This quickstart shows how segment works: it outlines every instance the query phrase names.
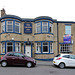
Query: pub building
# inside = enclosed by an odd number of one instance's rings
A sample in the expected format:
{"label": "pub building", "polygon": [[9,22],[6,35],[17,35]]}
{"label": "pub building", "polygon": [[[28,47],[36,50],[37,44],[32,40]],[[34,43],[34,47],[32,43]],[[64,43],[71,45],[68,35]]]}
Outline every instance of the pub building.
{"label": "pub building", "polygon": [[37,17],[33,19],[29,18],[21,18],[17,16],[13,15],[8,15],[6,14],[4,9],[3,8],[0,12],[0,58],[8,52],[12,52],[11,51],[24,53],[26,55],[34,58],[38,60],[45,60],[43,61],[53,60],[54,56],[55,56],[60,53],[68,53],[75,54],[75,46],[74,48],[75,44],[75,22],[67,21],[58,21],[55,19],[50,18],[52,17],[47,16],[43,16]]}

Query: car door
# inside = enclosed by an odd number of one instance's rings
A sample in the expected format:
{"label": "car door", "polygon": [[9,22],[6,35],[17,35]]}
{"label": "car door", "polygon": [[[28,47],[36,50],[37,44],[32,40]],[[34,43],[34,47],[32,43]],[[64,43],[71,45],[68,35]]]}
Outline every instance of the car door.
{"label": "car door", "polygon": [[19,54],[18,53],[14,53],[14,57],[13,61],[14,59],[14,64],[17,65],[18,65],[20,61],[19,60]]}
{"label": "car door", "polygon": [[25,59],[25,55],[24,55],[21,53],[19,53],[19,63],[20,65],[24,65],[25,64],[27,60]]}
{"label": "car door", "polygon": [[63,58],[63,60],[66,65],[66,66],[70,66],[70,65],[71,61],[70,63],[71,58],[70,60],[70,55],[64,55]]}
{"label": "car door", "polygon": [[11,65],[14,63],[14,58],[13,53],[8,53],[6,57],[8,64]]}
{"label": "car door", "polygon": [[70,55],[70,66],[75,66],[75,55]]}

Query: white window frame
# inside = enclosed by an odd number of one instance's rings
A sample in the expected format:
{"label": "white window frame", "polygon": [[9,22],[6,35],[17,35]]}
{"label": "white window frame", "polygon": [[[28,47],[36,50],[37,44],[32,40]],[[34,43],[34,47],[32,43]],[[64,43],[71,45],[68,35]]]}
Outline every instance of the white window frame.
{"label": "white window frame", "polygon": [[[61,44],[60,47],[60,52],[72,52],[72,44]],[[69,51],[67,51],[68,49],[69,47]],[[63,49],[64,46],[64,51]]]}
{"label": "white window frame", "polygon": [[[42,30],[43,33],[48,33],[48,27],[48,22],[42,22]],[[44,31],[43,28],[44,26],[47,26],[47,31]],[[46,25],[43,24],[43,23],[47,23]]]}
{"label": "white window frame", "polygon": [[66,26],[68,26],[72,27],[69,25],[65,25],[65,33],[66,35],[66,31],[70,31],[70,35],[71,33],[71,28],[70,29],[66,29]]}
{"label": "white window frame", "polygon": [[[36,23],[36,33],[41,33],[41,22],[37,22],[39,23]],[[37,31],[38,26],[40,29],[40,32]],[[38,25],[38,24],[39,24],[40,25]]]}
{"label": "white window frame", "polygon": [[3,32],[3,25],[4,27],[4,33],[5,31],[5,21],[1,23],[1,32]]}
{"label": "white window frame", "polygon": [[[6,26],[6,31],[9,32],[13,32],[13,21],[7,21]],[[8,25],[11,25],[7,23],[10,22],[12,22],[11,26],[12,24],[12,31],[8,31]]]}
{"label": "white window frame", "polygon": [[[15,26],[19,26],[19,32],[16,31],[16,28],[15,31],[15,32],[20,33],[20,27],[20,23],[18,22],[15,22]],[[16,25],[16,23],[18,23],[19,25]]]}
{"label": "white window frame", "polygon": [[[50,53],[53,53],[53,44],[54,43],[50,42]],[[52,50],[51,48],[52,46]]]}
{"label": "white window frame", "polygon": [[3,45],[2,44],[4,43],[4,47],[5,49],[5,44],[3,41],[1,44],[1,54],[5,54],[5,50],[3,53]]}
{"label": "white window frame", "polygon": [[[15,42],[15,53],[16,51],[16,47],[20,47],[19,48],[18,52],[21,52],[21,43],[18,42]],[[16,43],[20,44],[18,45],[16,45]]]}
{"label": "white window frame", "polygon": [[[37,51],[38,49],[37,48],[38,46],[41,47],[41,42],[37,42],[36,45],[36,53],[41,53],[41,50]],[[40,43],[40,45],[37,45],[37,43]]]}
{"label": "white window frame", "polygon": [[[42,45],[42,52],[45,53],[49,53],[49,46],[49,42],[43,42]],[[48,52],[43,52],[43,46],[47,46],[48,48]],[[43,43],[47,43],[48,45],[43,45]]]}

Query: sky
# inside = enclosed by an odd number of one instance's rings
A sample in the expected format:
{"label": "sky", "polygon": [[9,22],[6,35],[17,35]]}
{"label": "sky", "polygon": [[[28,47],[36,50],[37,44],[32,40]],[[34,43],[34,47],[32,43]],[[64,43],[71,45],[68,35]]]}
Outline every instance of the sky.
{"label": "sky", "polygon": [[54,18],[52,19],[57,19],[59,21],[75,21],[75,0],[0,0],[0,11],[3,7],[5,10],[7,15],[8,14],[15,15],[20,17],[23,18],[35,18],[41,16],[48,16]]}

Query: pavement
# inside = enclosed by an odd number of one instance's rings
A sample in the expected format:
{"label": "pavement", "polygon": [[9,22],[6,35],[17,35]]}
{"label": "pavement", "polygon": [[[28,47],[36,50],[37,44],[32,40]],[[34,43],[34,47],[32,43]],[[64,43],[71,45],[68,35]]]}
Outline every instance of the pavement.
{"label": "pavement", "polygon": [[53,65],[53,61],[42,61],[36,60],[36,64],[39,65],[51,65],[49,66]]}

